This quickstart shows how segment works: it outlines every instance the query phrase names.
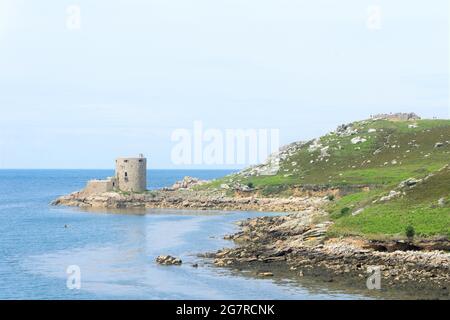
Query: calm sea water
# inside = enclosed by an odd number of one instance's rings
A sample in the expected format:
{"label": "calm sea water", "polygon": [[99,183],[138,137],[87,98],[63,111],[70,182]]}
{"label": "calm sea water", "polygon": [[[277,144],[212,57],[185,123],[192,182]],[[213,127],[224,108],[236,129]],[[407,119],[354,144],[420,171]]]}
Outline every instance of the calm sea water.
{"label": "calm sea water", "polygon": [[[231,246],[231,242],[222,239],[223,235],[237,230],[233,222],[262,214],[260,213],[151,210],[143,214],[124,212],[86,212],[79,209],[49,206],[50,201],[59,196],[81,189],[89,179],[111,176],[113,171],[99,170],[0,170],[0,299],[328,299],[365,298],[362,294],[351,293],[328,287],[323,283],[295,283],[281,278],[267,279],[256,279],[250,274],[212,267],[206,260],[198,258],[196,254]],[[219,177],[229,173],[225,171],[161,171],[149,171],[149,184],[152,189],[168,186],[187,175],[208,179]],[[80,266],[81,273],[81,290],[69,290],[66,284],[67,278],[66,269],[72,265]],[[160,267],[153,262],[160,254],[170,254],[183,258],[184,264],[179,267]],[[192,263],[199,263],[199,268],[192,268]]]}

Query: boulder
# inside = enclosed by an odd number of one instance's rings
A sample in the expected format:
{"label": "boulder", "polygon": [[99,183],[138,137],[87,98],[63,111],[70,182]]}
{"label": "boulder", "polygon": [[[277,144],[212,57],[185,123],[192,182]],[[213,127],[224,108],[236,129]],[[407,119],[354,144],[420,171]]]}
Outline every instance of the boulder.
{"label": "boulder", "polygon": [[361,208],[352,213],[352,216],[356,216],[362,213],[365,209],[366,208]]}
{"label": "boulder", "polygon": [[399,185],[399,188],[412,187],[413,187],[422,181],[421,179],[410,178],[406,180],[401,182]]}
{"label": "boulder", "polygon": [[182,264],[182,260],[179,259],[169,255],[161,255],[163,256],[158,256],[156,259],[156,263],[157,263],[161,265],[180,265]]}
{"label": "boulder", "polygon": [[338,127],[335,132],[337,136],[341,137],[345,137],[357,134],[358,132],[358,130],[353,128],[351,124],[343,124]]}
{"label": "boulder", "polygon": [[390,191],[389,195],[385,196],[381,198],[380,199],[381,202],[384,202],[389,201],[400,196],[402,193],[398,191],[393,190],[391,191]]}
{"label": "boulder", "polygon": [[237,191],[246,192],[251,192],[255,190],[253,187],[239,183],[235,183],[237,184],[233,185],[233,189]]}
{"label": "boulder", "polygon": [[351,143],[353,144],[357,144],[366,142],[368,140],[364,138],[362,138],[358,136],[359,137],[356,137],[352,139],[351,138]]}
{"label": "boulder", "polygon": [[201,185],[207,183],[207,181],[201,180],[197,178],[187,176],[183,178],[183,180],[177,182],[169,189],[171,190],[188,189],[192,187],[197,185]]}

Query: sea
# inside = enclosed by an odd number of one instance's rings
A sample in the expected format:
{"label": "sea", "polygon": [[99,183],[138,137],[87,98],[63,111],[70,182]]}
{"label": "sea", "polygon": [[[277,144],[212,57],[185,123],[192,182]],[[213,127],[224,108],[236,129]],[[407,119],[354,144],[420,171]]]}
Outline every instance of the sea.
{"label": "sea", "polygon": [[[209,259],[199,257],[200,253],[211,252],[235,245],[230,241],[224,240],[224,236],[239,230],[235,222],[253,217],[278,213],[164,210],[117,211],[109,210],[88,211],[77,208],[51,206],[50,202],[59,196],[82,189],[89,179],[103,178],[113,175],[113,170],[0,170],[0,299],[57,299],[144,300],[255,299],[369,299],[373,296],[366,290],[349,289],[321,280],[308,279],[292,280],[287,277],[275,275],[271,278],[261,278],[252,270],[237,270],[215,267]],[[148,188],[153,189],[169,186],[186,176],[192,176],[204,179],[216,179],[232,172],[222,170],[148,170]],[[154,263],[158,255],[171,255],[183,259],[182,266],[161,266]]]}

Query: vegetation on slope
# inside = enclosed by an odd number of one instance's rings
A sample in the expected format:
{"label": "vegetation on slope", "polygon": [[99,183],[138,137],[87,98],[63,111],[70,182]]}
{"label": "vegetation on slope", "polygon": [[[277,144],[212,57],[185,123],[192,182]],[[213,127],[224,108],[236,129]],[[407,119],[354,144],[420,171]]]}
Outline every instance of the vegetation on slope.
{"label": "vegetation on slope", "polygon": [[[447,166],[411,187],[399,188],[400,196],[385,202],[376,201],[383,193],[379,190],[369,193],[363,192],[346,196],[330,206],[331,217],[336,221],[330,231],[330,235],[364,235],[374,238],[389,236],[397,238],[405,238],[407,227],[412,227],[418,237],[435,236],[443,236],[450,237],[450,168]],[[362,209],[361,214],[352,215]]]}
{"label": "vegetation on slope", "polygon": [[[448,170],[438,171],[450,162],[450,120],[416,120],[412,121],[366,120],[342,126],[321,138],[304,143],[296,143],[283,150],[274,160],[273,156],[268,163],[247,169],[237,174],[217,180],[202,188],[219,188],[236,185],[251,185],[257,192],[266,196],[290,196],[294,186],[314,186],[345,189],[351,193],[333,201],[329,208],[330,215],[336,222],[329,235],[364,235],[370,237],[400,237],[404,235],[406,228],[413,228],[418,236],[450,236],[450,183]],[[375,201],[397,189],[401,182],[411,178],[423,179],[431,174],[435,175],[410,189],[390,201],[380,202]],[[275,175],[264,175],[265,168],[279,162],[279,169]],[[352,190],[359,190],[355,194]]]}
{"label": "vegetation on slope", "polygon": [[[387,185],[399,182],[412,176],[423,175],[437,170],[450,161],[450,146],[447,142],[450,138],[450,120],[419,120],[415,122],[406,121],[398,122],[383,120],[369,120],[349,124],[347,130],[333,132],[316,140],[310,141],[299,148],[296,152],[280,162],[280,168],[277,175],[251,175],[239,174],[232,178],[244,184],[251,182],[256,186],[279,185],[327,185],[332,186],[355,185]],[[434,147],[440,142],[445,144],[439,148]]]}

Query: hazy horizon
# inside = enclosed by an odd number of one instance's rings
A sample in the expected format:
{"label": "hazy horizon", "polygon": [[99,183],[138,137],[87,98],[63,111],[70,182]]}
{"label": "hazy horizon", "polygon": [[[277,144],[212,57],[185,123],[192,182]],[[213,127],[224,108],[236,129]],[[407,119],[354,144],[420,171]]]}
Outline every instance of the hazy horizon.
{"label": "hazy horizon", "polygon": [[[426,118],[450,118],[449,84],[449,25],[450,5],[447,0],[436,0],[432,6],[419,0],[351,0],[343,1],[253,0],[181,1],[144,0],[112,1],[0,0],[0,169],[111,169],[116,157],[146,154],[150,169],[238,169],[246,165],[208,165],[176,166],[171,159],[171,134],[178,129],[192,130],[194,121],[201,121],[206,129],[279,129],[281,145],[315,138],[335,129],[340,124],[369,118],[371,114],[395,112],[414,112]],[[79,21],[74,23],[72,5],[79,9]],[[380,9],[379,20],[373,21],[373,5]]]}
{"label": "hazy horizon", "polygon": [[[251,165],[252,164],[245,164],[247,165],[235,166],[235,167],[228,165],[215,166],[211,165],[192,165],[188,166],[166,167],[156,167],[149,166],[148,171],[154,170],[157,171],[172,170],[187,171],[191,170],[194,171],[211,170],[220,171],[241,170]],[[134,156],[132,155],[122,155],[124,154],[115,157],[110,161],[112,166],[98,167],[59,167],[54,168],[50,167],[32,167],[28,168],[0,167],[0,170],[111,170],[115,170],[114,165],[115,159],[124,156]],[[305,140],[300,139],[291,142],[308,141],[312,139]],[[424,121],[425,120],[434,118],[429,118],[423,117]],[[334,130],[328,130],[330,131],[324,132],[325,134]],[[359,120],[366,120],[370,118],[365,119],[356,119]],[[442,117],[437,119],[443,119]]]}

